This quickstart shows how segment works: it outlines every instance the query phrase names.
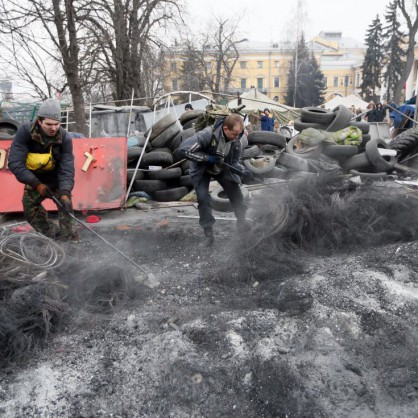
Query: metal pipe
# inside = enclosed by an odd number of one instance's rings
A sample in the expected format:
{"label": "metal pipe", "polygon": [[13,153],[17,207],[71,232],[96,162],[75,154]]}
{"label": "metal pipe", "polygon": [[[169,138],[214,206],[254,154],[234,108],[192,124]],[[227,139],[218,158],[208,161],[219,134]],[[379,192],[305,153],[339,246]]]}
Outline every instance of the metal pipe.
{"label": "metal pipe", "polygon": [[58,207],[65,211],[70,217],[78,223],[80,224],[104,242],[121,255],[144,274],[148,279],[150,274],[150,273],[146,272],[143,268],[136,263],[125,254],[116,247],[95,231],[80,220],[76,218],[74,214],[65,210],[62,204],[55,196],[51,196],[51,199],[56,203]]}

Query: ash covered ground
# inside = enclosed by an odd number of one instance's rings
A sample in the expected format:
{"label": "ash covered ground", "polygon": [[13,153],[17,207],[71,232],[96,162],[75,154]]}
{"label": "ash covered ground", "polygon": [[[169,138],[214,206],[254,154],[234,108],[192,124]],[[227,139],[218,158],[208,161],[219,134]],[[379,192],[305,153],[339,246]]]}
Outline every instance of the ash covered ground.
{"label": "ash covered ground", "polygon": [[[280,198],[258,198],[254,208],[256,223],[245,237],[236,234],[233,223],[218,221],[215,247],[211,250],[200,248],[201,234],[196,219],[167,222],[167,227],[147,228],[144,215],[141,228],[135,222],[125,228],[113,225],[97,225],[95,230],[155,275],[155,281],[144,280],[132,266],[85,230],[81,230],[82,242],[77,246],[68,246],[66,263],[53,275],[68,286],[66,300],[70,310],[57,329],[24,360],[3,365],[0,374],[0,415],[6,417],[26,416],[31,417],[145,417],[415,417],[418,406],[418,319],[418,274],[415,199],[398,190],[388,193],[388,185],[366,188],[360,193],[342,190],[338,188],[283,191]],[[98,289],[102,283],[120,284],[114,288]]]}

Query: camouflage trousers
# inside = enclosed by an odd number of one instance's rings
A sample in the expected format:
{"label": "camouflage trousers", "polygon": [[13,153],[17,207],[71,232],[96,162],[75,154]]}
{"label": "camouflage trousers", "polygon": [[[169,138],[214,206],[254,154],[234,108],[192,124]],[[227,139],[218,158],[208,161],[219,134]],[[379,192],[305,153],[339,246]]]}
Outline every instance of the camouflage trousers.
{"label": "camouflage trousers", "polygon": [[[53,238],[70,238],[78,234],[76,222],[64,211],[57,205],[59,227],[52,221],[42,203],[46,198],[41,197],[39,193],[29,185],[25,185],[23,197],[22,201],[23,205],[25,219],[35,230],[48,237]],[[54,191],[54,196],[59,199],[60,194]]]}

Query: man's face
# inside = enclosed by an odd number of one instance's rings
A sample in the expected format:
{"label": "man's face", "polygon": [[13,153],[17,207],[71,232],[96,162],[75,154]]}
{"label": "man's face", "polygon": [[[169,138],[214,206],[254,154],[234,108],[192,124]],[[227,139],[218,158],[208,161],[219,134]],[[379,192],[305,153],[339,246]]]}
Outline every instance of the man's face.
{"label": "man's face", "polygon": [[230,141],[236,140],[241,134],[243,130],[243,126],[240,125],[240,124],[236,124],[233,129],[229,129],[228,127],[224,126],[223,129],[225,137]]}
{"label": "man's face", "polygon": [[40,126],[47,136],[54,136],[58,131],[60,127],[60,122],[57,121],[53,119],[47,118],[43,119],[45,120],[39,120],[38,122]]}

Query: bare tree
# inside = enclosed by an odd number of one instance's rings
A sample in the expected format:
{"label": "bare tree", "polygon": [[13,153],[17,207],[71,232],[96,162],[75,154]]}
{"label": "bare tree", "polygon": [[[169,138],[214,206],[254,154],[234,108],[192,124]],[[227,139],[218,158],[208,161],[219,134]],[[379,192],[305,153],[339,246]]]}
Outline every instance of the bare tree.
{"label": "bare tree", "polygon": [[[27,0],[26,2],[6,0],[0,3],[0,13],[3,17],[1,22],[3,31],[8,35],[2,46],[9,49],[14,59],[13,64],[19,75],[30,83],[41,99],[52,97],[57,93],[62,93],[68,85],[71,95],[77,131],[85,133],[87,130],[81,81],[79,75],[79,44],[77,36],[76,11],[72,0],[54,0],[50,3],[40,0]],[[58,72],[58,76],[54,76],[54,70]]]}
{"label": "bare tree", "polygon": [[[232,23],[229,19],[223,19],[216,16],[214,24],[210,25],[202,36],[196,41],[189,39],[183,40],[183,45],[182,58],[185,64],[183,67],[183,78],[201,76],[200,86],[206,86],[211,91],[216,93],[227,92],[231,84],[233,71],[239,59],[239,55],[238,44],[248,39],[237,40],[237,28],[239,23],[239,19]],[[186,65],[187,61],[193,62],[196,66]]]}
{"label": "bare tree", "polygon": [[154,69],[149,66],[149,59],[155,62],[158,54],[154,52],[152,46],[158,50],[162,45],[161,37],[156,35],[156,30],[164,30],[181,15],[181,2],[173,0],[94,0],[85,3],[85,12],[82,18],[86,28],[93,37],[99,51],[96,64],[99,73],[114,86],[113,99],[118,100],[129,98],[133,91],[136,96],[142,97],[153,93],[151,86],[156,86],[150,82],[148,74]]}
{"label": "bare tree", "polygon": [[400,97],[400,92],[403,88],[403,84],[407,79],[410,73],[413,66],[414,60],[415,37],[418,31],[418,2],[415,0],[410,2],[410,6],[406,5],[405,0],[396,0],[397,5],[405,19],[408,30],[406,39],[407,43],[406,50],[406,60],[403,68],[401,80],[394,94],[395,97]]}

